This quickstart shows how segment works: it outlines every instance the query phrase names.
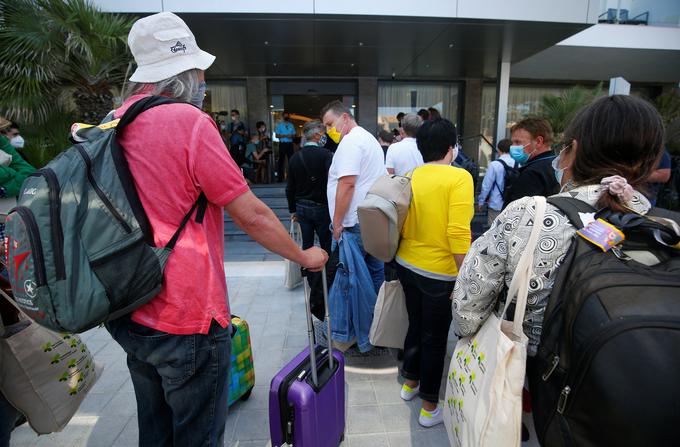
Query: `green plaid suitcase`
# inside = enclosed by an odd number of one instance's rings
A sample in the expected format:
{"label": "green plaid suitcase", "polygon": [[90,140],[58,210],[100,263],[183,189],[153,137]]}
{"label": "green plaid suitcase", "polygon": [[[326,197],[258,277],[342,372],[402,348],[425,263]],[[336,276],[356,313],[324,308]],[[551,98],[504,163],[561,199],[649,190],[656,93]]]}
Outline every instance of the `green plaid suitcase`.
{"label": "green plaid suitcase", "polygon": [[232,316],[232,336],[231,365],[229,377],[229,386],[228,405],[230,406],[240,399],[245,401],[249,398],[255,383],[254,365],[248,323],[237,316]]}

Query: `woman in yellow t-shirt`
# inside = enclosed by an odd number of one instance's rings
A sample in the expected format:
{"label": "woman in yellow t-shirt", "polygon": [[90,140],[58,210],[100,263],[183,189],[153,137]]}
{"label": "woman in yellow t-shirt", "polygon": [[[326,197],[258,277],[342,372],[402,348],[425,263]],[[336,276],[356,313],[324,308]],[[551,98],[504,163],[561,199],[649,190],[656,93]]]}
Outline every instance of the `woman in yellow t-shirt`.
{"label": "woman in yellow t-shirt", "polygon": [[456,155],[456,129],[450,121],[442,119],[425,122],[419,129],[416,137],[417,145],[426,163],[413,171],[411,182],[413,194],[408,216],[402,230],[402,237],[396,257],[398,276],[404,290],[409,318],[409,329],[405,340],[402,376],[406,379],[401,391],[401,397],[405,400],[411,400],[418,394],[423,401],[419,419],[421,425],[431,427],[442,422],[442,411],[438,407],[440,384],[444,368],[447,340],[452,317],[450,299],[458,272],[471,243],[470,223],[474,214],[474,191],[472,177],[466,170],[450,166]]}

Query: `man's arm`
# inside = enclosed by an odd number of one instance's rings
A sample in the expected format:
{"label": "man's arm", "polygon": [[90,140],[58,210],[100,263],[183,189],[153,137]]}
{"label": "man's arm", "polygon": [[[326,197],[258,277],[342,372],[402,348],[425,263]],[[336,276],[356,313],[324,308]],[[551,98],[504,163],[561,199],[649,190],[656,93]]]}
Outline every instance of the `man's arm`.
{"label": "man's arm", "polygon": [[395,173],[394,164],[394,152],[395,150],[391,144],[388,148],[386,155],[385,166],[388,173],[388,174],[392,175]]}
{"label": "man's arm", "polygon": [[335,210],[333,218],[333,238],[338,241],[343,230],[342,223],[351,203],[354,194],[357,176],[342,176],[338,182],[336,193]]}
{"label": "man's arm", "polygon": [[496,183],[496,171],[494,168],[494,162],[492,161],[489,165],[485,176],[482,184],[482,188],[477,201],[478,210],[482,211],[481,210],[488,197]]}
{"label": "man's arm", "polygon": [[312,271],[320,271],[328,260],[328,254],[322,249],[315,247],[303,251],[293,240],[270,208],[269,208],[251,192],[249,191],[242,194],[230,202],[225,208],[236,224],[258,243],[269,250],[302,266]]}

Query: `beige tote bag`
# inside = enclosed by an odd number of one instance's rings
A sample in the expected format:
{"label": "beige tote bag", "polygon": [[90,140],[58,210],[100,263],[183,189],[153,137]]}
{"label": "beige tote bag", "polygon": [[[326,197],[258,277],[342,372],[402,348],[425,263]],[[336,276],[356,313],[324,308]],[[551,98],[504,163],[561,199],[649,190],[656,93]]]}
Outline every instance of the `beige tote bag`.
{"label": "beige tote bag", "polygon": [[[287,259],[285,261],[284,282],[284,286],[288,289],[294,289],[302,284],[301,266]],[[302,235],[299,223],[292,220],[289,232],[292,239],[296,242],[299,247],[302,247]]]}
{"label": "beige tote bag", "polygon": [[103,369],[94,362],[93,357],[86,346],[77,335],[57,334],[35,323],[25,315],[9,296],[0,290],[0,300],[8,300],[19,312],[20,322],[5,327],[0,318],[0,390],[10,404],[25,415],[34,431],[39,434],[46,434],[62,430],[68,423],[100,376]]}
{"label": "beige tote bag", "polygon": [[[526,360],[528,339],[522,329],[535,248],[541,230],[546,203],[545,198],[536,196],[534,200],[536,205],[534,224],[527,245],[512,279],[506,304],[500,318],[493,312],[474,336],[460,339],[455,347],[448,374],[443,416],[451,446],[460,447],[519,447],[521,443],[522,392],[525,379]],[[513,322],[503,320],[513,297],[517,297]]]}
{"label": "beige tote bag", "polygon": [[373,319],[369,334],[370,343],[375,346],[403,349],[406,335],[409,327],[409,323],[404,292],[399,280],[384,282],[380,289],[375,306]]}

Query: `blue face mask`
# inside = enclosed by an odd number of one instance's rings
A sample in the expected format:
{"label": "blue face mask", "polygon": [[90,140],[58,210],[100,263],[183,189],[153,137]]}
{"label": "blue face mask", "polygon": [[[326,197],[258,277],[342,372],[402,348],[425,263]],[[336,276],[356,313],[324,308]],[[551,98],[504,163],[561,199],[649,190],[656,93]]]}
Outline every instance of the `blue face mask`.
{"label": "blue face mask", "polygon": [[552,164],[555,173],[555,177],[559,185],[562,185],[562,181],[564,172],[564,168],[560,168],[560,155],[557,156],[557,157],[553,159]]}
{"label": "blue face mask", "polygon": [[327,142],[327,135],[324,134],[320,139],[319,144],[320,147],[325,147],[325,146]]}
{"label": "blue face mask", "polygon": [[511,145],[510,148],[510,157],[520,164],[524,164],[529,158],[529,154],[524,153],[524,147],[526,146],[520,145]]}
{"label": "blue face mask", "polygon": [[190,102],[193,105],[199,108],[202,108],[207,86],[205,82],[200,82],[196,93],[192,98]]}

